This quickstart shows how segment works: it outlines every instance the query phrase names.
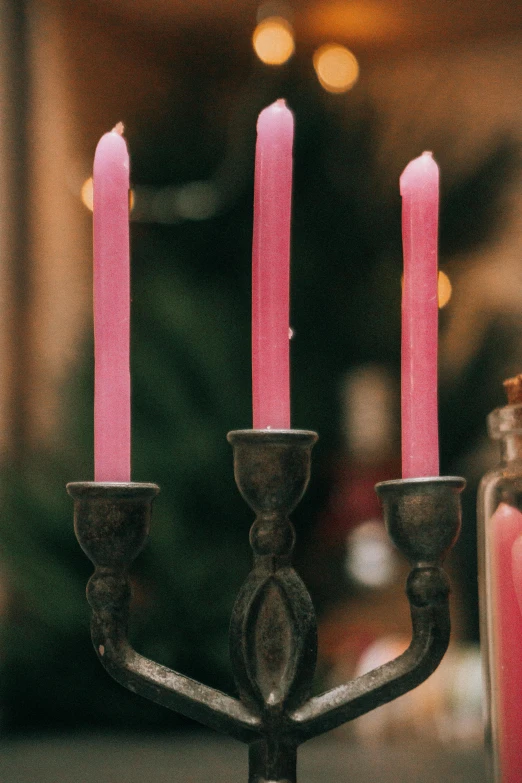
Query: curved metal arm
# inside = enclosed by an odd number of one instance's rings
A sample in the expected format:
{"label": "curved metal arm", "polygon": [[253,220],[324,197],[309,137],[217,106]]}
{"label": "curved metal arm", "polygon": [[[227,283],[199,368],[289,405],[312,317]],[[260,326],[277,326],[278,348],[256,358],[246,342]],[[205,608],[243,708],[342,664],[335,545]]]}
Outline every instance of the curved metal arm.
{"label": "curved metal arm", "polygon": [[256,730],[260,725],[260,719],[238,700],[220,691],[174,671],[139,654],[133,649],[127,638],[130,595],[130,589],[126,575],[105,569],[98,569],[90,580],[87,593],[93,612],[91,627],[92,641],[100,661],[109,674],[117,681],[128,689],[156,703],[178,712],[215,730],[225,732],[241,741],[249,743],[256,738]]}
{"label": "curved metal arm", "polygon": [[446,652],[450,637],[449,584],[444,571],[439,568],[420,568],[412,571],[409,578],[407,591],[411,606],[412,628],[412,640],[408,649],[396,659],[361,676],[345,685],[341,685],[311,699],[290,715],[300,742],[326,732],[360,716],[402,695],[422,683],[437,667]]}
{"label": "curved metal arm", "polygon": [[385,521],[391,539],[409,560],[412,566],[407,586],[412,618],[412,641],[406,652],[394,660],[350,682],[311,699],[293,712],[290,716],[302,741],[336,727],[396,698],[420,684],[437,668],[448,646],[450,633],[449,596],[449,580],[440,565],[460,532],[461,517],[459,495],[465,484],[463,478],[446,476],[388,481],[377,484],[376,489],[382,501]]}
{"label": "curved metal arm", "polygon": [[80,544],[96,568],[87,588],[87,597],[93,610],[92,625],[92,640],[100,661],[111,676],[132,691],[210,727],[227,733],[244,742],[251,742],[257,737],[256,730],[260,725],[260,717],[236,699],[154,662],[138,654],[130,645],[127,636],[131,590],[128,575],[128,568],[145,544],[149,530],[152,500],[159,490],[154,484],[77,482],[68,485],[67,489],[75,501],[75,531]]}

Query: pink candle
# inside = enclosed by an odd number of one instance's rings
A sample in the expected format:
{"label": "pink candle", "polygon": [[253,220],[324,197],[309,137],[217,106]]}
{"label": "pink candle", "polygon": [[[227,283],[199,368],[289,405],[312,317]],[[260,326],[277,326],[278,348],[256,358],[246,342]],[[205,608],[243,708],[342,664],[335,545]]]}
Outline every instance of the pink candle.
{"label": "pink candle", "polygon": [[399,179],[402,198],[402,225],[404,264],[404,273],[402,303],[402,350],[401,373],[402,472],[403,478],[434,476],[439,474],[437,395],[438,301],[437,291],[438,281],[437,257],[439,182],[439,170],[430,152],[424,152],[422,156],[410,162]]}
{"label": "pink candle", "polygon": [[95,354],[94,450],[95,454],[95,482],[130,482],[130,381],[129,358],[130,317],[129,220],[129,159],[126,143],[122,135],[124,127],[120,124],[100,139],[95,153],[93,175],[94,324]]}
{"label": "pink candle", "polygon": [[253,429],[290,429],[289,330],[289,269],[293,139],[294,127],[293,117],[284,100],[278,100],[261,112],[258,119],[255,170],[252,287],[252,369],[253,391]]}
{"label": "pink candle", "polygon": [[522,779],[522,736],[521,732],[522,688],[522,614],[517,595],[522,593],[522,514],[516,509],[502,502],[489,522],[491,562],[491,582],[490,586],[492,626],[490,632],[490,666],[492,681],[491,695],[492,720],[501,783],[520,783]]}

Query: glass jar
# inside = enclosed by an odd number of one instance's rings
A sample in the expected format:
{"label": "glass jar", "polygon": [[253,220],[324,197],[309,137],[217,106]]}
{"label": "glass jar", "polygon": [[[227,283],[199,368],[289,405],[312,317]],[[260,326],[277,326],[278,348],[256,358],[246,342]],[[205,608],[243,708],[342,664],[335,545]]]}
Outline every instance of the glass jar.
{"label": "glass jar", "polygon": [[492,412],[488,418],[489,435],[501,444],[501,461],[499,466],[485,475],[480,485],[478,503],[479,535],[479,581],[481,624],[481,643],[486,694],[486,740],[492,780],[496,783],[521,783],[522,779],[522,404],[518,401]]}

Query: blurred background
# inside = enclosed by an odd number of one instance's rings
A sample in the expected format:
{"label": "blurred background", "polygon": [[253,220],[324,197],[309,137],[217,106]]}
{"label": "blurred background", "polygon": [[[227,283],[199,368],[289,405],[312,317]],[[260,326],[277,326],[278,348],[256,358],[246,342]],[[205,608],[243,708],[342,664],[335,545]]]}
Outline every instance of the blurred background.
{"label": "blurred background", "polygon": [[249,569],[249,512],[235,488],[226,431],[251,426],[250,355],[250,274],[255,128],[258,111],[279,97],[286,97],[296,123],[292,247],[292,426],[319,431],[310,490],[294,516],[298,530],[297,563],[317,605],[320,627],[319,689],[396,655],[409,635],[408,607],[403,591],[406,567],[387,542],[372,484],[400,475],[399,412],[401,253],[399,175],[410,159],[431,149],[441,169],[440,264],[440,425],[442,473],[467,476],[464,530],[450,566],[454,588],[454,641],[443,671],[404,701],[356,722],[337,737],[341,743],[418,739],[480,751],[480,684],[474,506],[477,481],[496,459],[485,433],[485,415],[503,401],[501,380],[522,370],[522,185],[519,150],[522,122],[522,6],[510,0],[318,0],[256,3],[251,0],[4,0],[0,1],[0,445],[3,515],[0,531],[0,726],[5,738],[74,730],[189,730],[180,718],[137,698],[110,681],[91,652],[84,589],[91,567],[74,539],[66,481],[92,479],[92,159],[99,136],[124,121],[133,183],[132,254],[133,479],[160,483],[151,541],[135,567],[134,643],[143,654],[223,689],[234,690],[228,660],[227,625],[234,598]]}

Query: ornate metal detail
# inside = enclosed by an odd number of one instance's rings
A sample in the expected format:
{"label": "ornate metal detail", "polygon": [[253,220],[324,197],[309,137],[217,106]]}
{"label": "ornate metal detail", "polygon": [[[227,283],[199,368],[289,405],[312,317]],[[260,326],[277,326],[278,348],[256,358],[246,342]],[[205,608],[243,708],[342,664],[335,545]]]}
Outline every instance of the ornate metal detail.
{"label": "ornate metal detail", "polygon": [[235,450],[235,478],[241,493],[257,516],[249,534],[254,556],[254,568],[240,592],[231,618],[230,639],[230,653],[237,686],[242,699],[267,716],[280,714],[303,702],[308,696],[316,662],[317,636],[314,610],[309,594],[300,578],[291,566],[291,557],[296,534],[288,515],[299,501],[308,483],[311,448],[317,439],[316,433],[302,432],[289,444],[286,432],[245,431],[230,433],[229,439]]}
{"label": "ornate metal detail", "polygon": [[407,651],[393,661],[353,681],[310,698],[317,651],[316,624],[311,598],[290,562],[296,534],[288,517],[305,491],[309,479],[311,451],[317,434],[304,431],[243,431],[231,432],[228,437],[233,447],[235,476],[240,492],[257,516],[249,534],[254,556],[254,567],[239,593],[231,619],[230,637],[231,659],[239,695],[239,700],[181,675],[137,654],[127,639],[130,596],[128,567],[144,546],[148,534],[152,500],[159,490],[155,484],[74,483],[67,486],[75,502],[75,527],[78,540],[95,567],[87,592],[92,611],[92,639],[98,657],[111,676],[134,692],[249,744],[250,783],[296,783],[296,750],[299,744],[361,715],[417,686],[434,671],[446,651],[450,635],[449,582],[440,565],[460,530],[460,494],[465,482],[462,478],[446,477],[383,482],[375,487],[383,502],[386,523],[391,537],[413,565],[406,588],[412,616],[412,641]]}

